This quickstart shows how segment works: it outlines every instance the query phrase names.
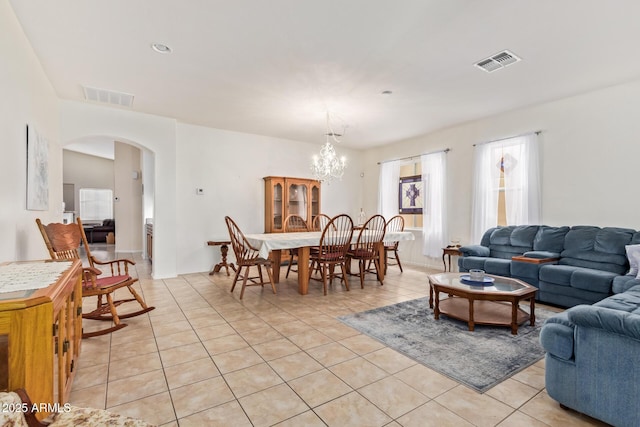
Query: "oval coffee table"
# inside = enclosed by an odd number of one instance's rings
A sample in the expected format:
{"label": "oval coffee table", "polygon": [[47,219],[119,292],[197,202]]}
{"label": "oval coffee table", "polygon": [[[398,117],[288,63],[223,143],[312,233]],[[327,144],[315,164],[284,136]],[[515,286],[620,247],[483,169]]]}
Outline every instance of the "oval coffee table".
{"label": "oval coffee table", "polygon": [[[503,326],[511,327],[512,334],[517,334],[518,326],[528,320],[531,326],[535,326],[535,296],[538,288],[519,280],[500,276],[486,275],[495,279],[492,283],[486,285],[469,283],[461,280],[461,273],[442,273],[428,276],[430,287],[429,306],[434,309],[434,318],[438,320],[441,313],[450,317],[467,322],[470,331],[474,330],[476,324]],[[519,302],[530,300],[530,314],[519,307]],[[447,293],[450,297],[440,301],[440,293]]]}

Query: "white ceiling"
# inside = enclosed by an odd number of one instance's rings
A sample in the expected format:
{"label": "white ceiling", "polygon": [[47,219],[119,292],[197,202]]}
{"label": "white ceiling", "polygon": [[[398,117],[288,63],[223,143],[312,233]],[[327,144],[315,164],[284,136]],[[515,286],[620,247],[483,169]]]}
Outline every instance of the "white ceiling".
{"label": "white ceiling", "polygon": [[[640,2],[636,0],[547,0],[527,1],[505,0],[188,0],[9,0],[60,98],[84,101],[82,85],[134,94],[132,110],[175,118],[187,123],[308,142],[323,142],[326,110],[348,127],[341,143],[352,148],[364,148],[404,139],[463,122],[498,113],[640,78]],[[475,62],[506,49],[523,58],[521,62],[489,74],[472,66]],[[172,47],[172,54],[157,54],[149,46],[156,41]],[[394,92],[389,96],[380,95],[386,89]]]}

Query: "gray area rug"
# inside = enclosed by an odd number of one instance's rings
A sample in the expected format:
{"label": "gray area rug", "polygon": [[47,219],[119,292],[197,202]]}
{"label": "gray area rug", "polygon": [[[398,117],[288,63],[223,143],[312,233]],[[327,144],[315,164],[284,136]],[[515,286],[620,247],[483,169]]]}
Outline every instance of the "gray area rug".
{"label": "gray area rug", "polygon": [[536,307],[536,326],[530,327],[528,321],[519,327],[518,335],[511,335],[510,328],[479,325],[475,325],[475,332],[468,331],[467,323],[441,315],[439,320],[434,319],[433,310],[429,308],[428,298],[425,297],[350,315],[339,317],[342,322],[377,340],[424,365],[472,388],[482,393],[544,357],[544,351],[538,340],[540,328],[544,321],[555,313]]}

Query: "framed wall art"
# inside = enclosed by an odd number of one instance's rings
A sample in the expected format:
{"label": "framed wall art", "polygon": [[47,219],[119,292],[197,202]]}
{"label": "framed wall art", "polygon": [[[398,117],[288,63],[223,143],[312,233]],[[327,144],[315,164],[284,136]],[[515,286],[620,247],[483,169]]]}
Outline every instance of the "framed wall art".
{"label": "framed wall art", "polygon": [[27,177],[26,206],[27,210],[48,210],[49,194],[48,171],[48,142],[44,138],[40,136],[36,129],[33,125],[27,125]]}
{"label": "framed wall art", "polygon": [[399,181],[399,214],[423,214],[424,192],[422,177],[421,175],[414,175],[416,176],[401,177]]}

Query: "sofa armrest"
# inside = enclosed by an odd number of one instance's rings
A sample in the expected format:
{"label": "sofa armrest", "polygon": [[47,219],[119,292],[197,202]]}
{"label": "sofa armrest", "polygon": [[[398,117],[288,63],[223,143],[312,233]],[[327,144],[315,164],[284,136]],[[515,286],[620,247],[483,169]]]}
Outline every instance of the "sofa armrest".
{"label": "sofa armrest", "polygon": [[523,257],[536,259],[543,260],[547,260],[547,259],[556,261],[560,258],[560,254],[556,252],[544,251],[528,251],[523,254]]}
{"label": "sofa armrest", "polygon": [[463,256],[475,256],[486,257],[490,256],[490,248],[480,245],[469,245],[467,246],[463,246],[459,248],[459,250]]}
{"label": "sofa armrest", "polygon": [[540,332],[540,342],[544,349],[550,354],[564,360],[571,360],[574,355],[574,329],[575,325],[570,321],[567,315],[567,311],[557,314],[547,319]]}
{"label": "sofa armrest", "polygon": [[636,340],[640,340],[640,315],[636,314],[608,308],[595,306],[583,306],[577,306],[567,311],[568,317],[571,322],[575,323],[578,327],[582,326],[592,328],[601,329],[608,332],[625,336]]}

